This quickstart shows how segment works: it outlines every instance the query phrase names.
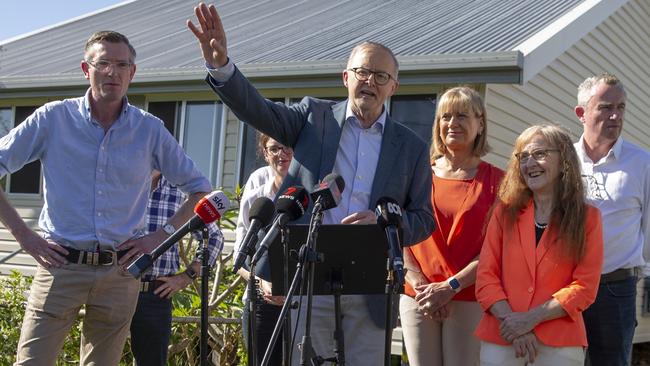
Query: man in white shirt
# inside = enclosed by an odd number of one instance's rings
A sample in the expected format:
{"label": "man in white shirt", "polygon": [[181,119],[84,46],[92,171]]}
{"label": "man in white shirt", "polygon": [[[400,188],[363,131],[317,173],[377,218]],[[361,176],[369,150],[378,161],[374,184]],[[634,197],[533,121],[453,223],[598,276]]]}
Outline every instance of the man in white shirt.
{"label": "man in white shirt", "polygon": [[574,146],[580,158],[587,201],[600,209],[603,218],[604,260],[600,285],[596,301],[583,313],[588,337],[587,365],[629,365],[631,360],[632,341],[636,324],[636,284],[641,271],[645,265],[644,256],[646,244],[650,241],[650,213],[650,154],[645,150],[625,140],[620,136],[623,126],[626,103],[626,93],[620,80],[607,73],[585,79],[578,89],[578,104],[574,111],[584,127],[583,135]]}

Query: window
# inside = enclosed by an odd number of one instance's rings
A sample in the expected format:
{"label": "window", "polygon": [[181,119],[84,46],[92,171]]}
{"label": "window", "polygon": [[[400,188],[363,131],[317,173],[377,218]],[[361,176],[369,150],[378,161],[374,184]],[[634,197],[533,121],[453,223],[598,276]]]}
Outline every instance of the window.
{"label": "window", "polygon": [[427,95],[414,95],[410,96],[392,96],[390,103],[390,114],[392,118],[406,125],[427,142],[430,143],[433,124],[435,117],[435,96]]}
{"label": "window", "polygon": [[165,126],[172,135],[178,139],[178,135],[176,133],[176,128],[177,102],[173,101],[174,102],[148,102],[148,112],[159,118],[163,121]]}
{"label": "window", "polygon": [[[242,128],[241,141],[241,149],[240,170],[238,182],[239,186],[243,187],[248,178],[252,172],[261,167],[266,165],[266,161],[261,157],[258,156],[257,151],[257,137],[256,130],[252,127],[244,123],[241,123]],[[284,102],[284,99],[278,98],[276,99],[269,99],[275,102]],[[299,98],[296,102],[300,102]]]}
{"label": "window", "polygon": [[[34,161],[23,166],[23,168],[10,175],[8,175],[0,179],[0,186],[9,193],[32,194],[39,194],[41,185],[41,165],[40,161]],[[13,124],[12,121],[12,108],[4,108],[0,109],[0,136],[6,135],[12,127],[18,126],[21,123],[39,107],[36,106],[23,106],[19,107],[15,107],[14,111]]]}
{"label": "window", "polygon": [[187,154],[195,163],[199,169],[210,181],[213,186],[220,186],[220,173],[223,168],[223,145],[224,125],[222,107],[222,103],[211,102],[164,101],[166,102],[147,102],[147,108],[148,112],[161,119],[167,129],[179,142]]}
{"label": "window", "polygon": [[[12,122],[12,108],[0,108],[0,138],[4,136],[9,132],[13,125]],[[3,190],[7,190],[7,176],[3,176],[0,180],[0,186]]]}
{"label": "window", "polygon": [[183,148],[188,155],[195,163],[203,174],[209,179],[213,186],[217,186],[221,184],[218,173],[222,171],[224,159],[222,150],[224,133],[222,129],[224,125],[222,118],[222,104],[215,102],[183,102],[179,111],[180,130],[179,139]]}

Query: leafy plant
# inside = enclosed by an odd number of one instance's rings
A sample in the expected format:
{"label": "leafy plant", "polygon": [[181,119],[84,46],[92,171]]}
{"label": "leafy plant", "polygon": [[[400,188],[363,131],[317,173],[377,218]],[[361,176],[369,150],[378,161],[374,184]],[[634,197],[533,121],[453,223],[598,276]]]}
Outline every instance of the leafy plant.
{"label": "leafy plant", "polygon": [[0,365],[12,365],[15,360],[15,355],[20,334],[20,327],[24,312],[26,299],[25,294],[31,283],[31,277],[25,277],[13,270],[9,276],[0,280]]}
{"label": "leafy plant", "polygon": [[[226,268],[232,259],[232,253],[226,255],[222,253],[219,257],[211,273],[209,284],[209,299],[208,303],[209,315],[212,320],[208,328],[208,346],[210,350],[208,358],[214,365],[234,365],[247,363],[240,352],[241,328],[240,321],[243,307],[241,299],[244,290],[243,281],[240,277]],[[195,365],[199,363],[200,355],[200,285],[198,281],[187,288],[175,295],[173,299],[173,314],[172,337],[168,361],[168,365]],[[238,204],[242,191],[237,187],[234,193],[226,193],[233,203],[232,208],[225,213],[219,222],[222,229],[234,230],[238,213]],[[179,251],[182,262],[186,265],[191,261],[199,243],[191,237],[180,243]]]}

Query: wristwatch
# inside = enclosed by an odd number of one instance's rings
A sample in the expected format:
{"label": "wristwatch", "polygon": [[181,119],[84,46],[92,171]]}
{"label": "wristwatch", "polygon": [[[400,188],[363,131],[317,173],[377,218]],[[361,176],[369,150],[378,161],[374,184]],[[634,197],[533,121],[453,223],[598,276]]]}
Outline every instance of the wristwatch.
{"label": "wristwatch", "polygon": [[198,276],[198,274],[196,271],[195,272],[191,266],[188,266],[184,272],[191,280],[195,280]]}
{"label": "wristwatch", "polygon": [[456,293],[460,292],[461,288],[461,284],[460,283],[456,278],[452,277],[450,277],[447,281],[447,282],[452,290]]}
{"label": "wristwatch", "polygon": [[162,230],[170,236],[176,232],[176,228],[171,224],[170,223],[166,223],[162,228]]}

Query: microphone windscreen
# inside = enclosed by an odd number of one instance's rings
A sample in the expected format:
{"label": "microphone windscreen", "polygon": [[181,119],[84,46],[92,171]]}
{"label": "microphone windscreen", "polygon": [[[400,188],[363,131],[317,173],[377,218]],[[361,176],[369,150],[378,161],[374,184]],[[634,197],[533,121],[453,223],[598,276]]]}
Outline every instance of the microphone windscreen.
{"label": "microphone windscreen", "polygon": [[223,191],[214,191],[199,200],[194,209],[195,214],[200,217],[205,224],[208,224],[221,218],[221,217],[230,206],[230,201]]}
{"label": "microphone windscreen", "polygon": [[290,220],[295,220],[303,216],[309,204],[309,197],[305,188],[301,186],[293,186],[288,188],[285,192],[278,197],[276,205],[276,211],[279,213],[286,213],[289,217]]}
{"label": "microphone windscreen", "polygon": [[250,208],[249,213],[249,220],[257,219],[261,222],[262,226],[266,226],[270,224],[273,218],[275,210],[275,206],[272,200],[266,197],[258,197],[253,203]]}
{"label": "microphone windscreen", "polygon": [[387,226],[392,226],[401,227],[402,216],[402,212],[401,208],[399,204],[395,199],[388,197],[381,197],[377,202],[376,206],[375,213],[377,217],[377,222],[383,229]]}

